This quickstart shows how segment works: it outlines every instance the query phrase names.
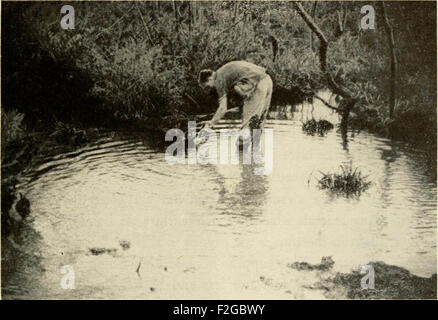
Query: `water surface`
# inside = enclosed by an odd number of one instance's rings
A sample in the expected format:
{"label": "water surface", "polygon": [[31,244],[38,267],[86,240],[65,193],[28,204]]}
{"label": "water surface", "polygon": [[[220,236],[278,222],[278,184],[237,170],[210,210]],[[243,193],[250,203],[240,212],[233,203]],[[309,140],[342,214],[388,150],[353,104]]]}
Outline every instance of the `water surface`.
{"label": "water surface", "polygon": [[[155,299],[262,298],[268,299],[321,298],[323,293],[308,288],[316,279],[314,273],[292,270],[286,266],[295,261],[318,263],[323,256],[333,256],[335,271],[346,272],[372,261],[382,261],[405,268],[417,275],[430,277],[436,270],[436,164],[430,162],[425,152],[363,132],[349,135],[348,149],[335,128],[324,137],[305,135],[301,129],[301,122],[312,117],[312,106],[296,107],[295,113],[289,108],[270,113],[277,119],[267,122],[274,131],[274,170],[269,176],[256,175],[252,165],[168,165],[162,152],[156,151],[143,141],[134,137],[101,138],[74,152],[46,159],[44,163],[24,174],[26,181],[21,187],[31,203],[32,213],[26,224],[28,232],[15,262],[16,271],[4,280],[3,298]],[[370,189],[358,199],[331,196],[315,186],[320,171],[334,171],[342,164],[351,162],[366,174],[373,183]],[[62,265],[72,265],[75,271],[75,290],[63,290],[60,286]],[[315,102],[313,116],[337,122],[337,116]],[[90,253],[91,248],[117,249],[97,255]],[[120,242],[130,244],[123,249]]]}

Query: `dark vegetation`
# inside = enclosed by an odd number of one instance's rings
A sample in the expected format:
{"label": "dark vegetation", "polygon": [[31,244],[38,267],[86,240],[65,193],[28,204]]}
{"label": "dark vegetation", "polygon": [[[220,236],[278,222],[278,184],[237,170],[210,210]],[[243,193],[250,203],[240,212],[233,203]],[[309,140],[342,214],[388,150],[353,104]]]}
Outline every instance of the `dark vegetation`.
{"label": "dark vegetation", "polygon": [[350,196],[358,196],[369,188],[371,184],[358,168],[353,168],[352,164],[347,165],[341,165],[339,172],[330,173],[326,173],[320,172],[322,176],[318,181],[318,188],[328,190],[333,193],[349,197]]}
{"label": "dark vegetation", "polygon": [[321,262],[320,264],[310,264],[306,262],[296,262],[289,264],[288,263],[288,267],[293,269],[302,271],[303,270],[308,271],[312,271],[316,270],[319,271],[323,271],[330,270],[333,266],[335,263],[332,257],[328,256],[326,257],[322,257]]}
{"label": "dark vegetation", "polygon": [[307,287],[308,289],[317,290],[321,290],[326,297],[330,299],[337,299],[341,298],[354,299],[437,299],[437,276],[435,272],[430,278],[420,277],[412,274],[407,270],[397,266],[389,265],[380,261],[367,263],[373,268],[375,277],[374,288],[364,289],[361,286],[361,279],[367,274],[361,274],[360,270],[353,270],[349,273],[333,272],[333,267],[335,263],[332,257],[323,257],[320,264],[310,264],[306,262],[295,262],[287,265],[289,268],[300,271],[309,272],[317,272],[321,280]]}
{"label": "dark vegetation", "polygon": [[[315,3],[223,1],[205,2],[74,2],[76,23],[74,31],[60,28],[60,9],[64,2],[2,2],[2,102],[1,150],[2,172],[2,221],[9,218],[3,216],[18,197],[12,193],[16,182],[13,177],[42,152],[54,152],[79,146],[106,130],[121,130],[152,133],[174,127],[183,127],[186,119],[196,119],[195,115],[212,113],[216,107],[216,96],[204,94],[197,86],[197,73],[204,68],[216,69],[226,62],[243,59],[265,66],[274,81],[273,106],[297,103],[313,96],[318,89],[329,88],[341,98],[337,110],[343,117],[343,124],[380,133],[387,136],[436,149],[436,4],[432,2],[397,2],[385,3],[386,18],[376,4],[376,30],[359,30],[360,7],[370,3],[334,2]],[[389,69],[391,54],[388,48],[388,25],[393,32],[396,73]],[[312,23],[318,27],[319,33],[312,29]]]}
{"label": "dark vegetation", "polygon": [[418,138],[423,143],[434,142],[436,121],[436,86],[435,3],[386,3],[387,19],[394,33],[395,53],[397,62],[396,97],[393,118],[389,118],[390,80],[388,41],[382,13],[376,4],[376,30],[362,30],[358,28],[362,3],[303,3],[302,6],[323,33],[327,41],[326,72],[320,69],[319,40],[305,23],[292,2],[229,2],[221,1],[210,3],[150,1],[141,3],[129,2],[117,3],[111,2],[75,3],[76,26],[74,30],[63,30],[60,26],[60,3],[2,3],[2,43],[2,85],[5,93],[2,97],[2,106],[7,113],[15,109],[25,115],[24,122],[34,128],[46,121],[54,125],[56,121],[114,127],[120,128],[122,120],[149,120],[150,128],[174,125],[180,118],[215,111],[215,98],[206,96],[197,86],[197,74],[201,68],[217,68],[230,60],[243,59],[265,66],[273,78],[275,85],[273,105],[289,104],[301,101],[318,89],[331,86],[324,72],[330,73],[338,87],[349,90],[356,103],[352,111],[351,122],[356,126],[387,132],[393,136],[411,140]]}
{"label": "dark vegetation", "polygon": [[[420,277],[412,274],[407,270],[403,268],[386,264],[380,261],[368,263],[374,268],[375,276],[375,289],[364,290],[360,287],[361,279],[365,276],[357,270],[347,274],[343,273],[338,273],[326,283],[326,288],[332,288],[343,287],[346,292],[346,297],[350,299],[437,299],[437,276],[435,273],[429,278]],[[336,290],[327,291],[327,296],[330,297]]]}
{"label": "dark vegetation", "polygon": [[[96,256],[104,254],[114,255],[113,256],[117,254],[118,250],[117,248],[108,248],[96,247],[92,247],[94,248],[89,248],[89,252],[93,255]],[[131,245],[129,241],[123,240],[119,241],[119,243],[122,250],[125,251],[129,249]]]}
{"label": "dark vegetation", "polygon": [[326,120],[319,120],[317,121],[313,119],[306,121],[302,126],[302,130],[308,134],[309,135],[313,135],[318,134],[319,136],[323,136],[330,130],[334,128],[333,124]]}
{"label": "dark vegetation", "polygon": [[90,248],[89,250],[91,254],[97,256],[97,255],[108,254],[113,255],[117,253],[117,249],[115,248],[108,249],[106,248]]}

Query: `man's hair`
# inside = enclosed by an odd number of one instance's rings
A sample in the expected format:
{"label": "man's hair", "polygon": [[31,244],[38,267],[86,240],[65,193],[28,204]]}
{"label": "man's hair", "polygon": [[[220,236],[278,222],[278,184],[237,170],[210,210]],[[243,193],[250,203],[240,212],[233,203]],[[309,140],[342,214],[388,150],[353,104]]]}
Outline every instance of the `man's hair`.
{"label": "man's hair", "polygon": [[201,70],[199,74],[199,80],[198,78],[199,83],[203,83],[207,81],[214,73],[214,71],[209,69],[203,69],[205,70]]}

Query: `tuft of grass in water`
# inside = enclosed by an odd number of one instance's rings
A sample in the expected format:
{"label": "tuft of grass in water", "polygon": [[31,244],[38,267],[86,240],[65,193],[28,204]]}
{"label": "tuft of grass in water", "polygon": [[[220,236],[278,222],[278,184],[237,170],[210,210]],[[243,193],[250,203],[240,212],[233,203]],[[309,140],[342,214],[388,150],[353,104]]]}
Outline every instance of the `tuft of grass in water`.
{"label": "tuft of grass in water", "polygon": [[369,188],[372,183],[366,179],[369,176],[365,176],[356,168],[351,165],[340,165],[340,172],[334,173],[327,173],[319,172],[323,175],[318,181],[318,187],[321,189],[325,189],[336,194],[338,194],[349,197],[350,196],[358,196]]}
{"label": "tuft of grass in water", "polygon": [[320,136],[325,136],[326,133],[330,130],[334,128],[333,124],[330,122],[326,120],[321,120],[317,121],[313,119],[306,121],[302,126],[302,130],[307,133],[306,134],[314,136],[316,133]]}

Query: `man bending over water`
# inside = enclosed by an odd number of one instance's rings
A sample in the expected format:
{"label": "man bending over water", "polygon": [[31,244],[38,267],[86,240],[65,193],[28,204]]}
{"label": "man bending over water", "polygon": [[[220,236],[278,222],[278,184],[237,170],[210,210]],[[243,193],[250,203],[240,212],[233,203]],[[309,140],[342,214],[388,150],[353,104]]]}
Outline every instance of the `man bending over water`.
{"label": "man bending over water", "polygon": [[228,112],[235,111],[234,108],[227,110],[227,100],[228,96],[236,94],[243,100],[243,106],[241,110],[242,118],[242,123],[241,128],[262,128],[265,123],[271,100],[273,83],[269,75],[267,75],[265,69],[254,64],[244,61],[233,61],[224,65],[216,71],[207,69],[200,71],[199,78],[199,83],[202,88],[214,88],[218,94],[219,100],[219,107],[211,121],[204,126],[204,128],[211,128]]}

